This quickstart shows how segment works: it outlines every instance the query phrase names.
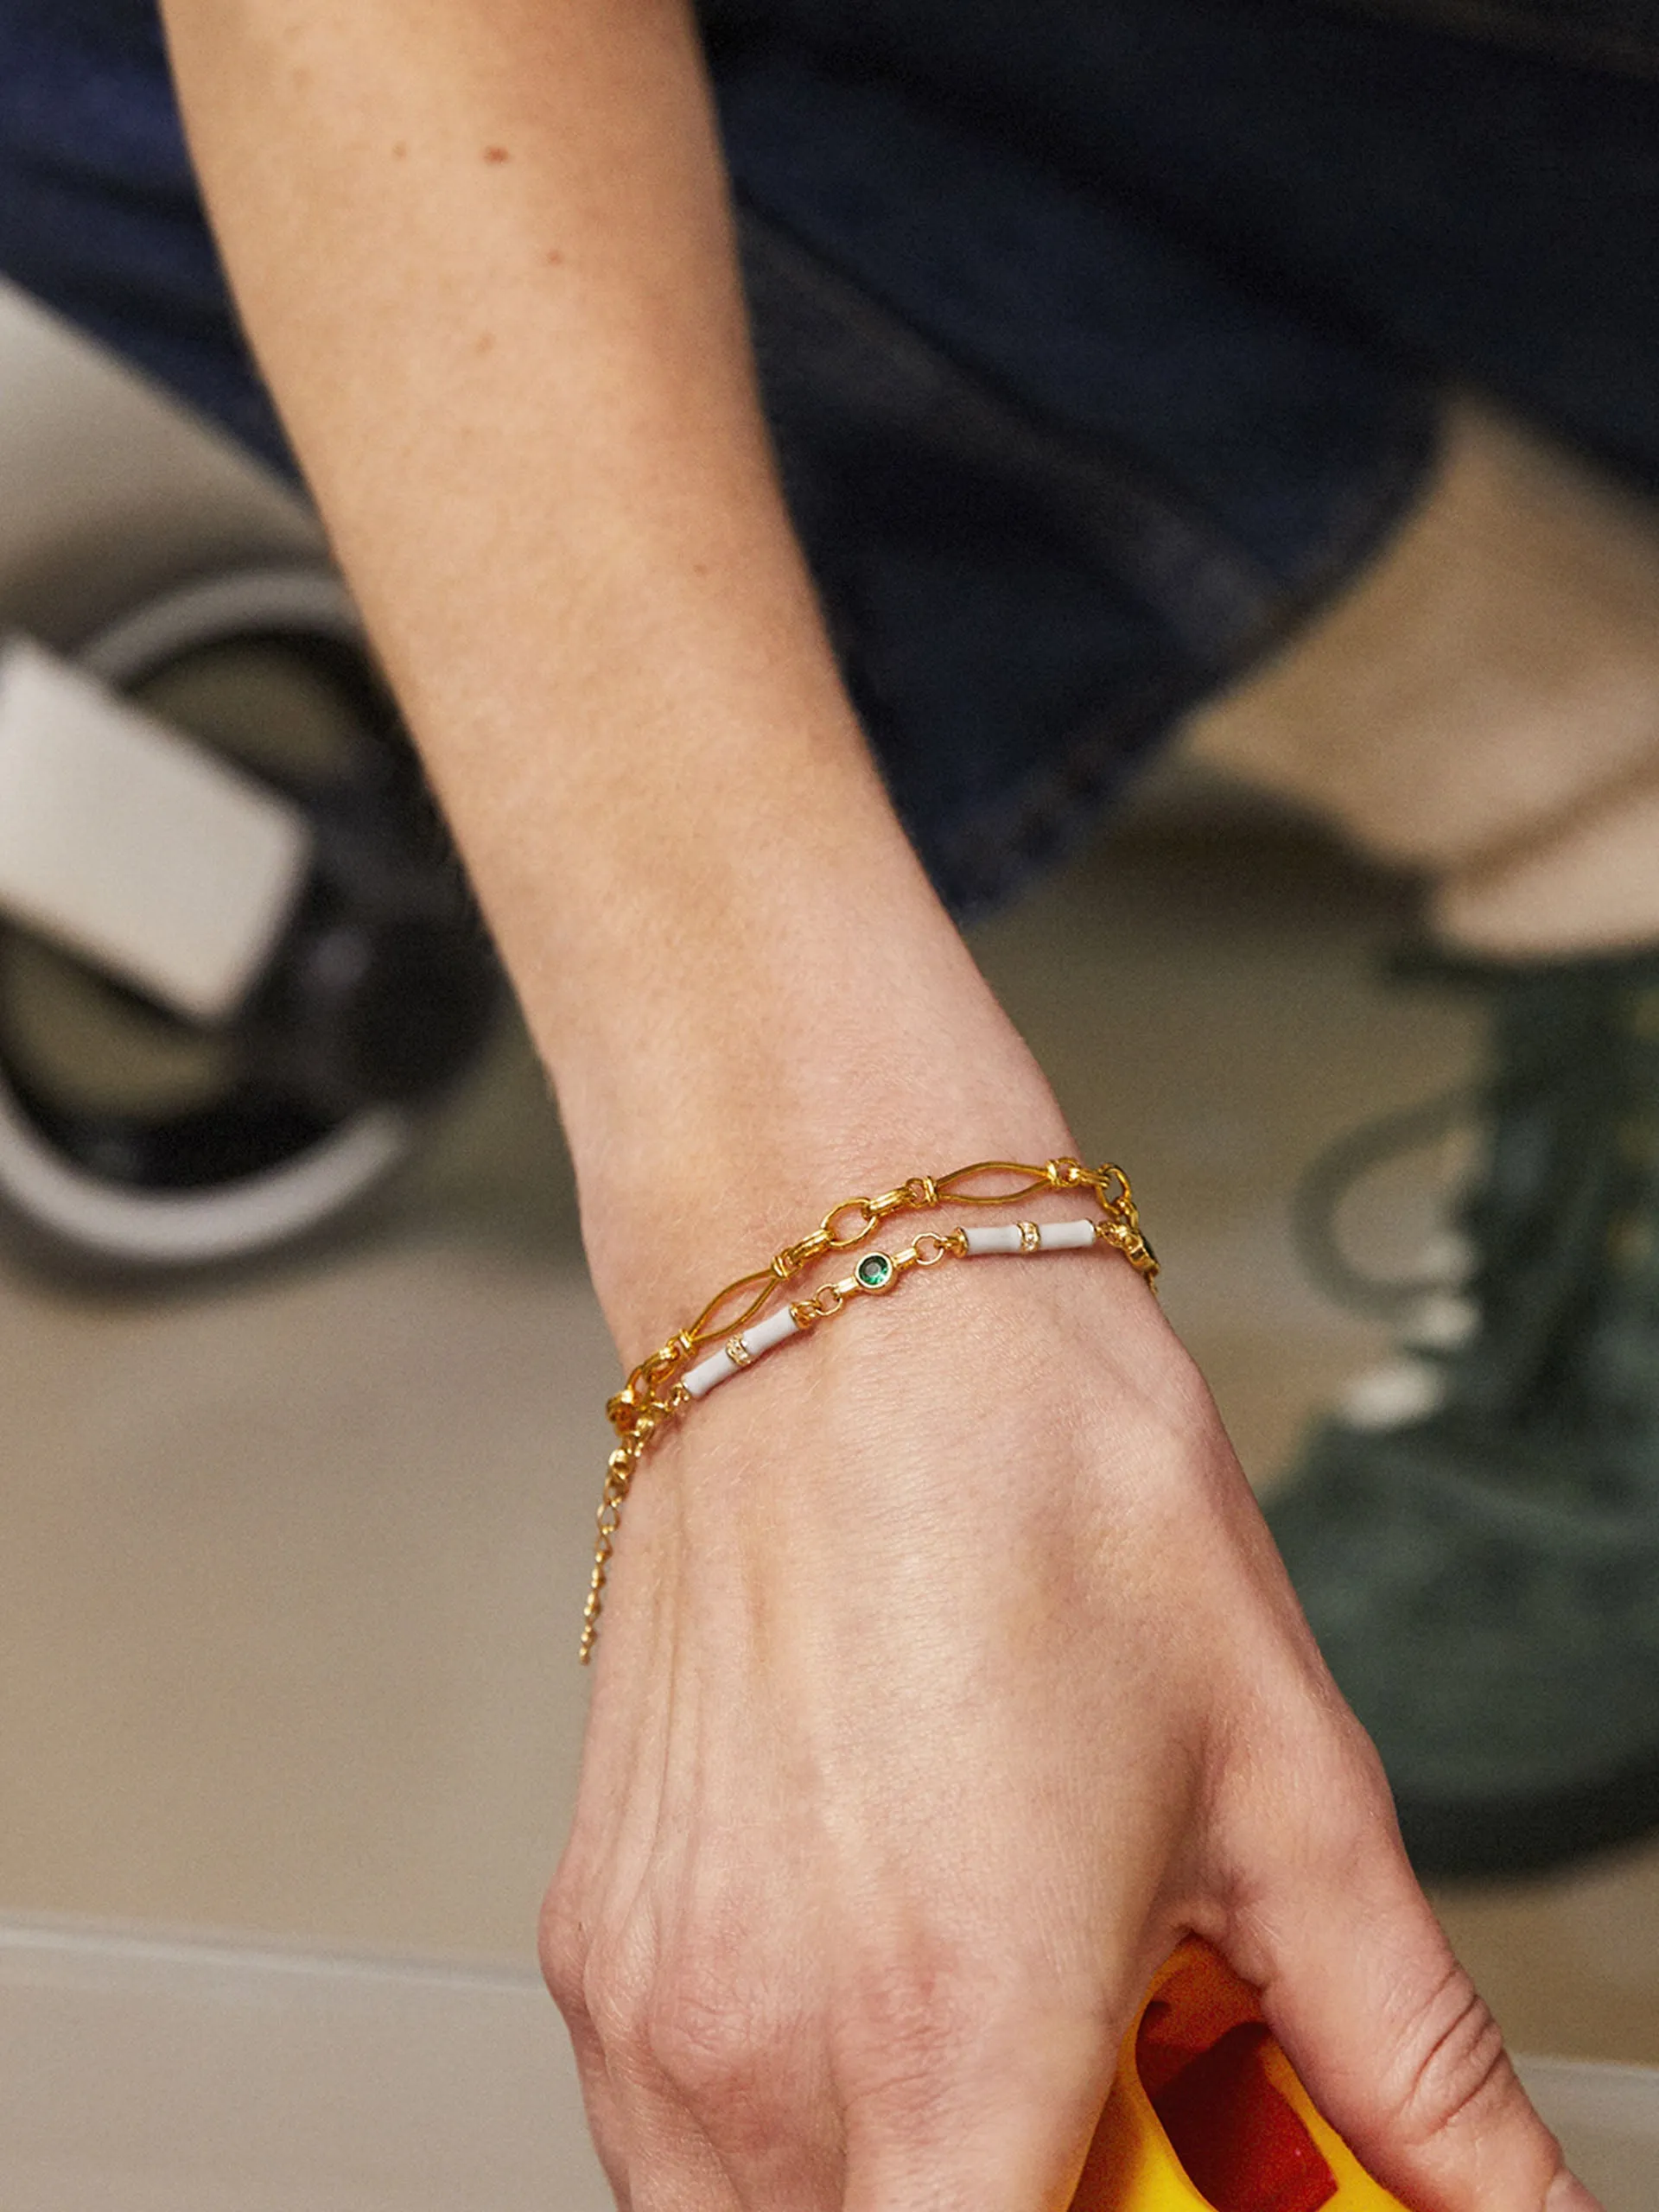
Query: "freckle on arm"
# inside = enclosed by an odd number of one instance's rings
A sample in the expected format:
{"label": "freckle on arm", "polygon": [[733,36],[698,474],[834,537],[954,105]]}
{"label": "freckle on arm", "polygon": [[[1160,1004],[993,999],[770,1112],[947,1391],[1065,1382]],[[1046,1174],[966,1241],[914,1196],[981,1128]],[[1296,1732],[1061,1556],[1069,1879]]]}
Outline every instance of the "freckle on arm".
{"label": "freckle on arm", "polygon": [[483,158],[486,163],[498,164],[505,162],[510,158],[508,149],[500,145],[493,145],[486,148],[483,152]]}

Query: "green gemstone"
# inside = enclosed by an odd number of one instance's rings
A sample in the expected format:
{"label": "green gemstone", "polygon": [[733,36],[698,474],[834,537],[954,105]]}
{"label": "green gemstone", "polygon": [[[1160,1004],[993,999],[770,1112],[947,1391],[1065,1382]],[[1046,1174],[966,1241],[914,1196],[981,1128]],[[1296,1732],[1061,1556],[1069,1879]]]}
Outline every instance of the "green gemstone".
{"label": "green gemstone", "polygon": [[893,1281],[894,1272],[893,1261],[886,1255],[881,1253],[870,1253],[859,1262],[855,1271],[857,1280],[865,1287],[871,1290],[882,1290]]}

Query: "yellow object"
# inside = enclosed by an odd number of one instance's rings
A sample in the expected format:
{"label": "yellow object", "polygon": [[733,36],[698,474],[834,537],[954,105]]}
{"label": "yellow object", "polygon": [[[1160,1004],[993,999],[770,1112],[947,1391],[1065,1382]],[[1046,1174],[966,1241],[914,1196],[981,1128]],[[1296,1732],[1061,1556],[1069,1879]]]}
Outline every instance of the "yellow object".
{"label": "yellow object", "polygon": [[1398,2201],[1372,2178],[1318,2111],[1263,2023],[1256,1995],[1207,1944],[1190,1941],[1161,1968],[1123,2045],[1114,2088],[1096,2137],[1072,2212],[1404,2212]]}

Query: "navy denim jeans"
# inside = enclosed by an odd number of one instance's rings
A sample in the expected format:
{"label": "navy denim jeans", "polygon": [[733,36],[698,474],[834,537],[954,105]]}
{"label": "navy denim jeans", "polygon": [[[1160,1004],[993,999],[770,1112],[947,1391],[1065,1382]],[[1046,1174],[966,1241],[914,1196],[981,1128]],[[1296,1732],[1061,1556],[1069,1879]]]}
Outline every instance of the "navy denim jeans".
{"label": "navy denim jeans", "polygon": [[[762,372],[787,489],[846,669],[901,811],[938,885],[959,912],[988,903],[1058,849],[1177,717],[1351,572],[1409,499],[1432,458],[1437,392],[1450,380],[1478,384],[1638,481],[1659,487],[1659,19],[1653,0],[1604,0],[1586,16],[1543,0],[1510,0],[1512,41],[1426,22],[1436,0],[1378,0],[1375,11],[1297,0],[711,0],[706,10]],[[149,0],[0,0],[0,270],[184,396],[279,467],[291,467],[270,404],[244,351],[193,185]]]}

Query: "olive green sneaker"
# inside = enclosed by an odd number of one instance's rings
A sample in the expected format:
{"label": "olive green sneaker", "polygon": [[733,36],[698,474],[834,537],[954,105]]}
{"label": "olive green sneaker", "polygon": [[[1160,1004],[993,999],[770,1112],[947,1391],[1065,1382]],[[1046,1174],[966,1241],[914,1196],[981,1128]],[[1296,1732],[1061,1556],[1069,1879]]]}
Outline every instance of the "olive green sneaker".
{"label": "olive green sneaker", "polygon": [[[1459,968],[1491,994],[1493,1064],[1479,1097],[1485,1155],[1457,1212],[1468,1264],[1462,1281],[1416,1295],[1400,1360],[1316,1430],[1268,1516],[1326,1660],[1383,1758],[1414,1864],[1424,1878],[1487,1876],[1548,1869],[1659,1827],[1659,951],[1535,968]],[[1346,1147],[1351,1166],[1426,1132],[1421,1116]]]}

